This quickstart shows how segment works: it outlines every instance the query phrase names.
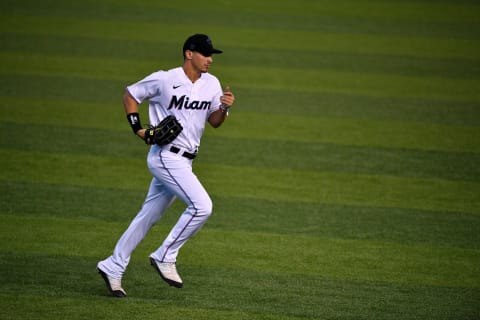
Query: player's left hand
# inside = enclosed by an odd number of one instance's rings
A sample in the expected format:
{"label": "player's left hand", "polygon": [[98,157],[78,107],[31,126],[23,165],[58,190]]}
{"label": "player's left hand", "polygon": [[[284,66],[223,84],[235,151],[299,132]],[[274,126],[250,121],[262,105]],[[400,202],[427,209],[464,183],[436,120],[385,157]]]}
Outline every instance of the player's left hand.
{"label": "player's left hand", "polygon": [[224,91],[222,96],[221,96],[220,100],[223,106],[230,108],[233,104],[235,100],[235,98],[232,92],[231,91],[229,86],[227,86]]}

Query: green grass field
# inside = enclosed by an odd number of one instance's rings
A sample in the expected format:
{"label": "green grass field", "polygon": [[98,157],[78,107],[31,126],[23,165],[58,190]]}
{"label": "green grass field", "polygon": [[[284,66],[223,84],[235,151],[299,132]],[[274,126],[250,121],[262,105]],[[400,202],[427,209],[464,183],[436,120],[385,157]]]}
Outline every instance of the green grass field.
{"label": "green grass field", "polygon": [[[5,0],[0,3],[1,190],[0,207],[0,319],[437,319],[480,319],[480,4],[476,1],[403,1],[399,0],[199,1],[110,0],[62,1]],[[123,282],[129,296],[125,299],[110,298],[95,264],[110,254],[117,240],[141,206],[151,178],[145,164],[146,146],[132,134],[120,103],[124,87],[157,70],[175,67],[182,64],[181,46],[188,35],[199,32],[210,34],[215,45],[226,53],[216,56],[211,71],[237,95],[228,121],[218,130],[207,128],[194,169],[214,200],[215,212],[202,231],[182,249],[177,265],[186,285],[180,290],[164,285],[149,264],[148,255],[159,246],[184,207],[178,201],[135,251]],[[147,123],[147,106],[142,105],[142,117]]]}

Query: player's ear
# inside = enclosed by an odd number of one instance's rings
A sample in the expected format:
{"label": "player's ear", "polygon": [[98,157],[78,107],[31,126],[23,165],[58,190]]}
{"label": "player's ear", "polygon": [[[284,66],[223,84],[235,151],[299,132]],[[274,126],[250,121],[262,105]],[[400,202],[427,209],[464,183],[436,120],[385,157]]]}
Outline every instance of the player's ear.
{"label": "player's ear", "polygon": [[185,59],[190,60],[192,59],[193,53],[192,51],[188,50],[186,50],[184,55],[185,57]]}

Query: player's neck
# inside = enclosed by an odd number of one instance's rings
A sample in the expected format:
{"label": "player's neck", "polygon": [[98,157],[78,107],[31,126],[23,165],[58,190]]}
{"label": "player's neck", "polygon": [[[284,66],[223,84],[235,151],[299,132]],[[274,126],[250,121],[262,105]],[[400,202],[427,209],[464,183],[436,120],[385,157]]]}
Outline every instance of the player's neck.
{"label": "player's neck", "polygon": [[192,82],[193,83],[198,80],[201,76],[201,72],[199,72],[193,68],[192,68],[190,64],[185,63],[182,67],[185,73],[185,74]]}

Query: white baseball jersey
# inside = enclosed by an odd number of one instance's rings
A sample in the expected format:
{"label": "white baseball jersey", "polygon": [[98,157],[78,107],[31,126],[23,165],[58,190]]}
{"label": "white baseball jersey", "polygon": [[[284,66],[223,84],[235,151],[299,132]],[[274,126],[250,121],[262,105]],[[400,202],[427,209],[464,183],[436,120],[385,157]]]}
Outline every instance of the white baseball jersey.
{"label": "white baseball jersey", "polygon": [[151,125],[156,125],[168,115],[172,115],[176,117],[184,128],[179,136],[174,140],[173,144],[188,150],[196,150],[200,144],[200,140],[204,130],[206,121],[211,114],[220,108],[221,103],[220,98],[223,94],[219,80],[214,76],[208,73],[202,73],[200,78],[193,83],[186,75],[182,67],[178,67],[167,71],[160,71],[153,73],[142,80],[127,87],[128,92],[139,104],[148,99],[149,101],[149,117]]}

